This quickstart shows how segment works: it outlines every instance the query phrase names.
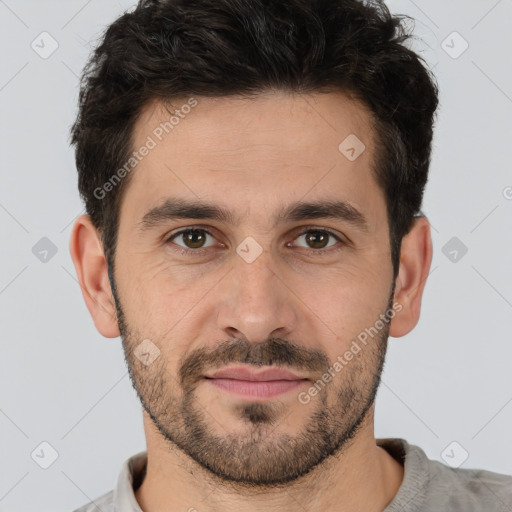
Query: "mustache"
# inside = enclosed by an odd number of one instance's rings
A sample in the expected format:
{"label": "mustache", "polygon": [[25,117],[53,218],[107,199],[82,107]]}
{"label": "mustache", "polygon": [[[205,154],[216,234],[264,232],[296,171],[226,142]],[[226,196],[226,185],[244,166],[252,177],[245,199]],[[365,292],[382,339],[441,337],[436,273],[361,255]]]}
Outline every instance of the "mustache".
{"label": "mustache", "polygon": [[256,343],[241,339],[223,342],[215,348],[199,348],[188,354],[179,361],[178,379],[184,389],[191,389],[197,381],[201,379],[208,370],[215,369],[234,363],[238,363],[259,366],[277,366],[310,371],[315,374],[322,374],[329,365],[329,359],[323,352],[307,349],[295,343],[278,338],[271,338],[263,342]]}

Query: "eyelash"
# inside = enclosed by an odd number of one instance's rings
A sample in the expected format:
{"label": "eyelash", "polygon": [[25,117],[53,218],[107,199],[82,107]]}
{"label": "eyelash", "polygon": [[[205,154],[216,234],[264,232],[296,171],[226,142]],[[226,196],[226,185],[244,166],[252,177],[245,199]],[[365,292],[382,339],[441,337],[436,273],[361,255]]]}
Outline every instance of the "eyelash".
{"label": "eyelash", "polygon": [[[326,256],[324,255],[335,253],[343,249],[346,244],[339,236],[329,230],[312,226],[308,226],[294,238],[297,238],[311,232],[326,234],[331,236],[340,242],[341,246],[337,248],[319,249],[312,249],[302,248],[307,254],[317,256]],[[193,226],[181,230],[170,235],[166,240],[166,244],[171,243],[174,239],[183,234],[192,231],[198,231],[203,232],[215,238],[213,234],[206,229],[199,227],[193,227]],[[179,251],[181,255],[193,254],[197,256],[201,256],[210,248],[190,249],[179,246],[177,246]]]}

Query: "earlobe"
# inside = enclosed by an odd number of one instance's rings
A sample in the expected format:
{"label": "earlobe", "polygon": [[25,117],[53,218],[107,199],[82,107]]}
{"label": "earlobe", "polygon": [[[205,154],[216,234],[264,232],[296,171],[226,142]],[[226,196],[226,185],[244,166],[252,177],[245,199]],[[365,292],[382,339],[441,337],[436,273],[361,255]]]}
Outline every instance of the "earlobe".
{"label": "earlobe", "polygon": [[389,334],[393,337],[401,337],[408,333],[415,327],[419,320],[421,307],[421,301],[432,259],[432,245],[430,229],[430,225],[426,216],[416,217],[410,231],[402,240],[399,271],[397,276],[393,302],[400,304],[401,308],[399,312],[392,320]]}
{"label": "earlobe", "polygon": [[69,248],[84,299],[97,329],[105,337],[112,338],[120,335],[116,315],[115,305],[108,277],[107,265],[100,237],[89,216],[84,214],[75,221],[71,234]]}

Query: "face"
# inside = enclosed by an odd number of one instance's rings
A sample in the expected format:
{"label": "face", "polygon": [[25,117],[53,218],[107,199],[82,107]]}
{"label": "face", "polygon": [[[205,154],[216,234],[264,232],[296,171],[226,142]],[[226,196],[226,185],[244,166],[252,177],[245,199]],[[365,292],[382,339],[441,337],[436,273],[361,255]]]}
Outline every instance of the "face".
{"label": "face", "polygon": [[[198,97],[193,108],[183,108],[188,99],[174,100],[169,111],[156,101],[146,107],[134,130],[134,148],[152,147],[136,166],[122,201],[115,264],[115,295],[119,326],[132,382],[144,407],[163,438],[222,479],[263,486],[290,481],[304,475],[331,455],[342,452],[360,433],[373,407],[386,349],[392,302],[393,282],[385,199],[371,172],[374,142],[369,116],[362,106],[340,93],[296,95],[275,92],[252,99]],[[161,128],[177,108],[181,113],[172,128]],[[233,373],[214,375],[218,371],[248,369],[250,376]],[[265,370],[289,371],[272,375]]]}

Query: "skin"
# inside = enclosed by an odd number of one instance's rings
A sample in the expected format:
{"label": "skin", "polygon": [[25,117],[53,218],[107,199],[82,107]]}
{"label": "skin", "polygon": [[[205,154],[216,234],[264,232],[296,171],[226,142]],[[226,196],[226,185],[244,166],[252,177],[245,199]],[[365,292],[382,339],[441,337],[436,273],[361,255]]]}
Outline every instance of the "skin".
{"label": "skin", "polygon": [[[115,296],[111,287],[99,235],[86,214],[76,220],[69,245],[84,298],[98,331],[107,338],[121,335],[132,382],[142,403],[148,458],[147,474],[135,497],[145,512],[195,509],[199,511],[382,511],[394,497],[403,479],[403,467],[375,442],[374,429],[374,401],[389,335],[397,338],[410,332],[419,320],[422,293],[433,256],[428,219],[417,217],[411,230],[403,239],[397,280],[393,281],[385,198],[371,171],[375,135],[367,109],[341,92],[303,95],[272,91],[254,98],[196,98],[199,104],[137,165],[122,202],[115,265]],[[295,389],[272,398],[246,399],[211,385],[203,378],[206,373],[245,362],[253,369],[285,367],[308,379]],[[207,201],[230,210],[239,221],[236,225],[208,219],[173,219],[141,232],[140,223],[146,211],[170,197]],[[346,200],[366,217],[366,231],[343,219],[316,218],[309,221],[274,223],[276,212],[294,201]],[[359,333],[375,324],[393,303],[400,307],[391,320],[325,386],[305,404],[298,399],[351,345]],[[142,146],[155,128],[170,115],[156,100],[145,107],[134,128],[134,149]],[[348,160],[337,147],[350,134],[355,134],[367,147],[355,161]],[[147,367],[134,354],[143,339],[149,339],[161,352]],[[250,264],[235,251],[249,235],[263,250]],[[169,238],[182,228],[207,228],[193,243],[182,237]],[[304,228],[329,230],[339,237],[317,238]],[[206,249],[202,255],[192,254],[199,246]],[[174,99],[172,109],[186,103]]]}

